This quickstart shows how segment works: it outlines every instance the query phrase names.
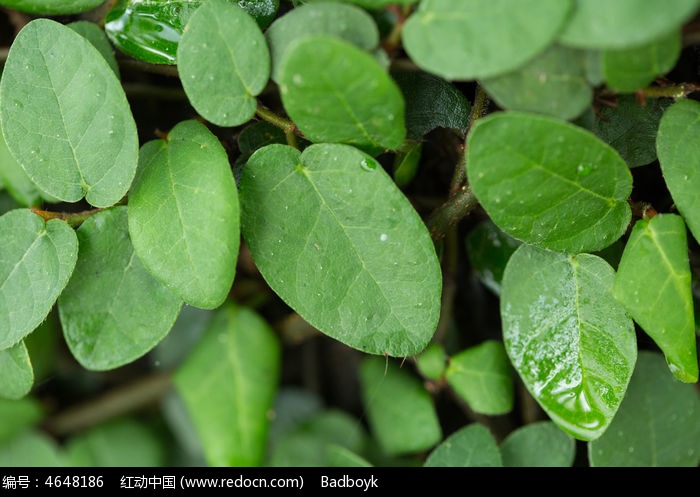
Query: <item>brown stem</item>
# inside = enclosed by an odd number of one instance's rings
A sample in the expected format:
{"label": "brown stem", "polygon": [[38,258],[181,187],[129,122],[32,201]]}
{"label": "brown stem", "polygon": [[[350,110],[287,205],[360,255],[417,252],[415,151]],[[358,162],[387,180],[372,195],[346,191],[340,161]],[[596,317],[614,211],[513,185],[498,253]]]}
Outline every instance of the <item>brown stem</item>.
{"label": "brown stem", "polygon": [[35,214],[41,217],[46,221],[57,219],[65,221],[68,224],[73,227],[77,227],[90,217],[95,214],[103,210],[104,209],[93,209],[75,213],[59,212],[55,212],[43,210],[32,206],[31,211]]}
{"label": "brown stem", "polygon": [[478,204],[477,200],[469,186],[463,186],[457,193],[433,212],[426,223],[429,231],[434,241],[442,239],[451,227],[470,213]]}
{"label": "brown stem", "polygon": [[14,28],[15,34],[16,36],[22,28],[31,21],[31,18],[27,15],[23,13],[16,10],[10,9],[6,9],[7,15],[11,24]]}
{"label": "brown stem", "polygon": [[[468,127],[465,134],[465,138],[468,135],[475,122],[484,114],[488,106],[489,100],[487,94],[481,86],[477,85],[473,104],[470,113],[468,121]],[[454,174],[450,186],[450,196],[455,195],[459,189],[464,183],[466,179],[466,166],[465,162],[466,146],[466,138],[465,143],[460,151],[460,160],[455,168]]]}
{"label": "brown stem", "polygon": [[4,64],[9,54],[9,48],[0,48],[0,64]]}

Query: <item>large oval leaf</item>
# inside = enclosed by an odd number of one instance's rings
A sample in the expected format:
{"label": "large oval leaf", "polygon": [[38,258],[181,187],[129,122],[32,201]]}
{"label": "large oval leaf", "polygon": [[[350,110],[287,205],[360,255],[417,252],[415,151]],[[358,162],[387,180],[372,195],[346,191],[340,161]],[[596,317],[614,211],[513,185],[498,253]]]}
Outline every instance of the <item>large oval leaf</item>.
{"label": "large oval leaf", "polygon": [[52,220],[45,223],[43,219],[28,210],[21,209],[11,211],[0,217],[0,238],[2,245],[0,252],[0,351],[17,343],[36,328],[46,317],[59,295],[66,285],[75,266],[78,253],[78,242],[74,231],[64,221]]}
{"label": "large oval leaf", "polygon": [[105,0],[63,0],[59,1],[55,0],[0,0],[0,4],[24,12],[35,14],[62,15],[75,14],[87,11],[96,7],[101,4]]}
{"label": "large oval leaf", "polygon": [[271,408],[277,387],[280,359],[280,348],[274,333],[263,320],[251,311],[229,305],[218,311],[201,340],[175,376],[175,384],[186,405],[200,436],[208,463],[218,466],[248,466],[261,464],[265,453],[268,427],[268,412]]}
{"label": "large oval leaf", "polygon": [[700,134],[700,103],[692,100],[682,100],[668,108],[661,119],[656,142],[657,153],[665,181],[676,205],[694,236],[696,240],[700,240],[700,187],[700,145],[696,139]]}
{"label": "large oval leaf", "polygon": [[631,211],[627,201],[633,183],[629,169],[616,151],[589,132],[565,122],[542,116],[513,112],[494,114],[477,122],[468,138],[467,169],[473,191],[496,225],[515,238],[550,249],[573,253],[598,250],[610,245],[624,233],[631,218]]}
{"label": "large oval leaf", "polygon": [[203,125],[195,120],[179,123],[168,135],[167,140],[155,140],[144,145],[140,154],[140,167],[129,197],[129,231],[134,249],[146,268],[175,294],[188,304],[204,308],[216,308],[224,301],[233,282],[240,238],[238,196],[226,153],[217,138]]}
{"label": "large oval leaf", "polygon": [[610,424],[622,400],[636,360],[636,340],[633,324],[612,294],[614,271],[603,259],[587,254],[570,256],[540,249],[530,245],[523,245],[511,257],[504,275],[501,298],[501,312],[504,340],[509,357],[529,391],[548,414],[563,429],[581,440],[592,440],[600,436]]}
{"label": "large oval leaf", "polygon": [[4,350],[0,350],[0,397],[11,399],[18,399],[24,396],[30,391],[34,381],[34,375],[27,349],[23,341],[9,348]]}
{"label": "large oval leaf", "polygon": [[627,243],[619,265],[614,287],[614,295],[625,307],[632,317],[657,344],[664,353],[671,370],[678,379],[685,382],[696,382],[698,378],[698,368],[691,277],[685,225],[681,217],[670,214],[662,214],[647,220],[641,220],[636,223]]}
{"label": "large oval leaf", "polygon": [[451,435],[434,450],[425,461],[425,467],[501,467],[502,463],[500,451],[493,436],[485,426],[477,423],[473,423]]}
{"label": "large oval leaf", "polygon": [[87,369],[104,370],[115,368],[133,361],[152,349],[169,331],[177,316],[182,303],[156,280],[144,267],[134,251],[129,239],[126,207],[117,207],[95,214],[82,224],[77,232],[80,245],[79,259],[73,277],[59,299],[59,313],[65,339],[75,359]]}
{"label": "large oval leaf", "polygon": [[403,142],[405,136],[404,117],[404,103],[400,90],[373,57],[343,40],[326,36],[309,36],[297,41],[289,48],[280,71],[280,89],[284,106],[289,115],[305,135],[313,142],[338,142],[351,144],[372,152],[398,148]]}
{"label": "large oval leaf", "polygon": [[120,83],[104,58],[92,44],[71,29],[48,19],[38,19],[27,24],[18,35],[11,48],[0,85],[0,124],[8,147],[34,183],[45,192],[63,201],[75,202],[85,197],[88,202],[97,207],[110,206],[122,198],[128,189],[136,170],[138,141],[135,124]]}
{"label": "large oval leaf", "polygon": [[562,42],[572,46],[597,49],[626,48],[644,44],[660,37],[679,27],[692,16],[699,4],[698,0],[575,0],[574,12],[560,38]]}
{"label": "large oval leaf", "polygon": [[500,296],[502,278],[507,263],[509,259],[521,243],[502,231],[489,220],[481,223],[469,233],[466,239],[467,254],[472,267],[483,284],[496,294]]}
{"label": "large oval leaf", "polygon": [[350,146],[335,144],[310,145],[303,153],[285,145],[271,145],[260,150],[251,157],[244,169],[241,186],[242,229],[257,266],[270,286],[294,309],[316,328],[350,346],[370,353],[406,356],[417,354],[427,345],[436,328],[440,305],[441,273],[430,236],[420,218],[378,163],[369,156]]}
{"label": "large oval leaf", "polygon": [[608,432],[588,446],[591,466],[640,466],[697,467],[700,462],[700,399],[696,387],[678,382],[671,376],[660,354],[642,351],[624,401]]}
{"label": "large oval leaf", "polygon": [[514,70],[546,48],[556,37],[569,13],[572,4],[570,0],[476,0],[423,0],[416,11],[408,20],[403,29],[403,40],[405,49],[414,61],[423,68],[446,78],[464,80],[491,77]]}
{"label": "large oval leaf", "polygon": [[97,24],[87,21],[77,21],[66,25],[71,29],[82,36],[94,46],[100,53],[118,78],[120,77],[119,67],[111,45],[104,31]]}
{"label": "large oval leaf", "polygon": [[32,206],[40,204],[42,200],[41,193],[16,160],[11,154],[5,142],[0,128],[0,178],[5,188],[15,201],[25,206]]}
{"label": "large oval leaf", "polygon": [[199,8],[191,17],[177,49],[178,67],[183,87],[192,105],[205,119],[220,126],[235,126],[245,123],[254,116],[257,104],[256,96],[265,88],[270,74],[269,52],[263,35],[255,21],[240,7],[218,0],[211,0]]}

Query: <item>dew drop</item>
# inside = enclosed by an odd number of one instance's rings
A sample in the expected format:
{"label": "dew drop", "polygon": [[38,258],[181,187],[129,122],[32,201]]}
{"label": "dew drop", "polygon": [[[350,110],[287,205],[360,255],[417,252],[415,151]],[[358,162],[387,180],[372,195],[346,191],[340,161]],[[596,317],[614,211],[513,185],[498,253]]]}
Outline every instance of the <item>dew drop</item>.
{"label": "dew drop", "polygon": [[385,241],[389,238],[388,237],[386,233],[382,233],[380,236],[379,240],[383,242]]}
{"label": "dew drop", "polygon": [[303,79],[301,75],[299,74],[294,74],[292,78],[292,81],[297,85],[302,85],[303,81]]}
{"label": "dew drop", "polygon": [[584,177],[589,175],[592,171],[592,166],[590,165],[579,164],[577,167],[577,172],[580,177]]}
{"label": "dew drop", "polygon": [[372,160],[362,159],[360,163],[361,168],[366,171],[370,172],[375,170],[376,168],[376,164]]}

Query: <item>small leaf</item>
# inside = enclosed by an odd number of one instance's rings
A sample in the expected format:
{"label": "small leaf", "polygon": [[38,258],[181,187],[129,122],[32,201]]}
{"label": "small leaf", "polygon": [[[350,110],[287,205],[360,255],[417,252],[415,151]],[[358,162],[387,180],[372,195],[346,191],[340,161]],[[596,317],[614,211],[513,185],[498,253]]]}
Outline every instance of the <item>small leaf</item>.
{"label": "small leaf", "polygon": [[34,431],[25,431],[23,432],[16,432],[14,437],[6,441],[0,445],[0,467],[6,468],[13,467],[59,467],[66,466],[66,461],[57,444],[53,439],[42,433]]}
{"label": "small leaf", "polygon": [[417,358],[417,367],[422,375],[432,380],[437,381],[441,379],[446,369],[446,363],[447,357],[444,348],[438,343],[433,343],[420,354]]}
{"label": "small leaf", "polygon": [[76,202],[83,198],[96,207],[108,207],[121,199],[128,189],[135,173],[138,142],[135,124],[120,83],[103,57],[91,43],[68,27],[47,19],[37,19],[26,25],[15,39],[7,59],[0,87],[0,123],[8,147],[31,179],[42,191],[63,201]]}
{"label": "small leaf", "polygon": [[471,108],[471,104],[459,90],[443,79],[428,73],[418,71],[395,72],[392,75],[402,92],[406,103],[406,113],[405,118],[408,137],[417,139],[438,127],[450,128],[463,132],[467,129]]}
{"label": "small leaf", "polygon": [[241,155],[248,157],[254,153],[258,149],[274,143],[281,144],[287,144],[284,132],[278,127],[264,121],[257,121],[246,126],[238,136],[238,145]]}
{"label": "small leaf", "polygon": [[616,151],[589,132],[560,120],[532,114],[506,112],[494,114],[477,122],[468,137],[467,166],[468,174],[474,193],[497,226],[513,237],[549,249],[574,253],[598,250],[610,245],[624,233],[631,218],[631,212],[627,199],[631,191],[632,178],[628,168]]}
{"label": "small leaf", "polygon": [[514,396],[514,386],[512,370],[507,355],[501,342],[490,340],[461,352],[450,359],[446,374],[447,382],[461,398],[465,400],[471,409],[480,414],[494,415],[503,414],[512,411]]}
{"label": "small leaf", "polygon": [[103,3],[103,0],[63,0],[59,1],[53,0],[0,0],[1,5],[24,12],[34,14],[60,15],[75,14],[87,11],[96,7]]}
{"label": "small leaf", "polygon": [[150,275],[135,253],[129,239],[126,207],[117,207],[95,214],[82,224],[77,232],[80,247],[77,265],[72,278],[59,300],[59,313],[65,340],[76,360],[88,370],[108,370],[130,363],[148,352],[168,333],[180,310],[181,302]]}
{"label": "small leaf", "polygon": [[501,293],[501,283],[506,265],[511,256],[520,245],[519,241],[514,239],[502,231],[489,220],[481,223],[469,233],[466,240],[467,250],[470,262],[483,284],[497,295]]}
{"label": "small leaf", "polygon": [[505,439],[500,447],[504,466],[509,467],[568,467],[573,464],[575,455],[575,441],[551,422],[538,422],[521,427],[514,431]]}
{"label": "small leaf", "polygon": [[512,363],[529,391],[551,418],[565,431],[577,438],[590,441],[598,437],[608,428],[622,400],[636,360],[636,340],[633,324],[612,294],[614,271],[604,260],[589,254],[567,255],[546,251],[530,245],[523,245],[511,257],[504,275],[500,305],[505,346]]}
{"label": "small leaf", "polygon": [[25,398],[18,400],[8,400],[0,398],[0,444],[4,444],[8,440],[30,426],[37,424],[43,418],[43,411],[41,405],[35,400],[31,398]]}
{"label": "small leaf", "polygon": [[30,333],[45,319],[57,298],[68,282],[75,265],[78,252],[78,242],[74,231],[64,221],[54,220],[44,222],[42,218],[25,209],[17,209],[9,212],[0,217],[0,239],[3,245],[0,255],[0,350],[13,346]]}
{"label": "small leaf", "polygon": [[674,67],[681,51],[681,35],[680,30],[674,30],[670,34],[641,46],[627,49],[604,51],[602,59],[605,81],[610,88],[619,92],[632,92],[649,84],[657,77],[664,75]]}
{"label": "small leaf", "polygon": [[693,303],[691,287],[691,275],[688,253],[685,225],[681,217],[671,214],[660,214],[649,220],[639,220],[632,231],[624,251],[615,280],[614,291],[615,298],[623,304],[631,316],[657,344],[665,355],[670,369],[679,380],[686,382],[698,382],[698,370]]}
{"label": "small leaf", "polygon": [[334,467],[372,467],[372,464],[360,456],[342,446],[336,445],[329,445],[326,450],[329,463],[329,466]]}
{"label": "small leaf", "polygon": [[396,455],[419,452],[430,448],[440,440],[442,435],[440,426],[432,399],[419,380],[393,363],[387,363],[384,358],[364,358],[359,369],[360,382],[364,407],[372,433],[385,453],[389,455]]}
{"label": "small leaf", "polygon": [[[256,97],[266,86],[270,73],[270,57],[264,37],[254,19],[241,8],[220,0],[211,0],[204,4],[192,15],[182,36],[177,51],[178,68],[183,87],[192,105],[205,119],[219,126],[237,126],[250,120],[255,113],[257,102]],[[211,64],[211,60],[218,60],[217,64]]]}
{"label": "small leaf", "polygon": [[31,390],[34,380],[34,375],[27,349],[24,342],[20,342],[12,347],[4,350],[0,350],[0,397],[8,399],[19,399],[23,397]]}
{"label": "small leaf", "polygon": [[282,100],[286,111],[302,132],[313,142],[337,142],[351,144],[375,153],[387,149],[397,149],[405,139],[404,116],[404,104],[400,90],[373,57],[345,41],[327,36],[309,36],[296,41],[289,48],[282,65],[279,78]]}
{"label": "small leaf", "polygon": [[336,37],[344,40],[367,52],[374,50],[379,45],[379,33],[375,22],[368,13],[359,8],[341,3],[319,2],[311,4],[303,5],[290,11],[276,20],[265,33],[266,38],[270,48],[272,62],[272,79],[276,82],[280,82],[281,67],[289,51],[292,42],[303,37],[311,35],[327,35]]}
{"label": "small leaf", "polygon": [[274,334],[265,321],[249,310],[228,305],[217,312],[204,336],[175,375],[175,384],[178,392],[183,399],[200,436],[208,464],[215,466],[249,466],[261,464],[264,456],[268,427],[267,412],[271,409],[278,382],[280,348]]}
{"label": "small leaf", "polygon": [[27,175],[21,166],[11,154],[6,144],[0,129],[0,179],[13,199],[23,206],[29,207],[38,205],[42,203],[41,193],[36,186]]}
{"label": "small leaf", "polygon": [[681,100],[667,109],[661,119],[657,137],[656,146],[658,155],[665,181],[677,207],[696,240],[700,240],[700,197],[697,193],[700,189],[700,172],[696,166],[700,161],[700,150],[696,138],[700,132],[700,103],[692,100]]}
{"label": "small leaf", "polygon": [[97,24],[87,21],[77,21],[66,25],[74,31],[82,36],[94,46],[100,53],[119,79],[120,73],[118,64],[111,45],[104,31]]}
{"label": "small leaf", "polygon": [[574,47],[601,49],[612,49],[627,48],[642,45],[660,37],[679,27],[694,14],[699,4],[698,0],[618,0],[611,2],[607,0],[575,0],[573,14],[560,37],[561,42]]}
{"label": "small leaf", "polygon": [[487,428],[480,424],[474,423],[461,429],[449,437],[436,448],[428,457],[425,463],[426,467],[502,467],[501,454],[494,438]]}
{"label": "small leaf", "polygon": [[700,462],[700,399],[694,386],[683,384],[673,378],[660,355],[649,352],[640,352],[639,359],[624,401],[609,430],[600,438],[588,445],[590,466],[641,466],[696,467]]}
{"label": "small leaf", "polygon": [[451,80],[455,79],[464,80],[493,77],[516,69],[545,49],[555,39],[569,14],[573,2],[566,0],[472,0],[467,3],[462,0],[423,0],[416,11],[408,20],[403,29],[403,45],[413,61],[422,68]]}
{"label": "small leaf", "polygon": [[213,312],[209,310],[204,310],[186,305],[184,305],[170,332],[156,347],[149,355],[153,366],[168,370],[180,365],[187,356],[194,345],[199,340],[211,321]]}
{"label": "small leaf", "polygon": [[326,334],[350,346],[369,353],[408,356],[416,354],[426,346],[436,329],[440,306],[441,280],[440,268],[428,231],[418,215],[379,164],[369,156],[347,145],[323,144],[310,146],[302,153],[288,146],[272,145],[255,152],[244,169],[241,185],[242,230],[256,264],[268,283],[281,298],[312,325]]}
{"label": "small leaf", "polygon": [[210,309],[218,307],[226,298],[233,282],[240,237],[238,195],[226,152],[216,137],[203,125],[196,121],[185,121],[175,126],[165,140],[155,140],[143,145],[139,159],[139,169],[129,196],[128,216],[130,237],[136,252],[145,267],[174,294],[190,305]]}
{"label": "small leaf", "polygon": [[417,173],[421,158],[422,148],[422,142],[408,140],[401,148],[400,152],[396,155],[394,163],[393,172],[394,180],[399,187],[405,186],[412,181]]}
{"label": "small leaf", "polygon": [[586,64],[588,56],[586,52],[552,44],[547,50],[514,71],[492,78],[480,80],[482,85],[501,108],[540,113],[568,120],[580,115],[591,103],[593,91],[586,78],[587,69]]}

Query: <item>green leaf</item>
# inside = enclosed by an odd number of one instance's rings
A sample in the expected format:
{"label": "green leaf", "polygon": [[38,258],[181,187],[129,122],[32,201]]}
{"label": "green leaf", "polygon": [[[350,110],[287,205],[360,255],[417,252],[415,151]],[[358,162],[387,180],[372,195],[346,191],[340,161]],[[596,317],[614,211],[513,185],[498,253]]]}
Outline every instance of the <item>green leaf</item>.
{"label": "green leaf", "polygon": [[575,455],[575,441],[551,422],[538,422],[521,427],[510,434],[503,442],[500,448],[504,466],[509,467],[568,467],[573,464]]}
{"label": "green leaf", "polygon": [[88,370],[109,370],[131,362],[147,353],[168,333],[180,310],[181,302],[150,275],[135,253],[129,239],[126,207],[117,207],[95,214],[83,223],[77,231],[80,248],[78,260],[73,276],[59,300],[59,314],[66,342],[76,360]]}
{"label": "green leaf", "polygon": [[615,271],[603,260],[590,254],[567,255],[546,251],[530,245],[523,245],[512,256],[505,271],[500,302],[504,341],[508,355],[528,390],[552,419],[565,431],[577,438],[590,441],[600,436],[609,426],[622,400],[636,360],[636,340],[633,324],[612,294]]}
{"label": "green leaf", "polygon": [[329,462],[329,466],[334,467],[372,467],[372,464],[365,459],[344,447],[337,445],[329,445],[326,451]]}
{"label": "green leaf", "polygon": [[238,195],[226,152],[216,137],[202,124],[196,121],[185,121],[175,126],[165,140],[154,140],[144,145],[140,153],[138,172],[129,196],[128,216],[130,237],[136,253],[146,268],[177,296],[190,305],[210,309],[218,307],[226,298],[233,282],[240,236]]}
{"label": "green leaf", "polygon": [[31,362],[35,384],[39,385],[54,376],[60,365],[56,358],[60,353],[58,348],[63,346],[61,336],[60,323],[58,317],[58,313],[52,310],[44,321],[29,335],[24,340]]}
{"label": "green leaf", "polygon": [[697,193],[700,189],[700,173],[696,165],[700,162],[700,150],[696,138],[700,132],[700,103],[692,100],[681,100],[667,109],[661,119],[657,137],[656,146],[659,160],[666,184],[673,198],[675,204],[696,240],[700,240],[700,197]]}
{"label": "green leaf", "polygon": [[609,430],[600,438],[589,445],[589,458],[591,466],[643,466],[696,467],[700,462],[700,399],[694,386],[683,384],[673,378],[660,355],[649,352],[640,352],[639,359],[625,399]]}
{"label": "green leaf", "polygon": [[497,295],[501,293],[501,283],[506,265],[511,256],[521,243],[500,230],[492,221],[488,220],[481,223],[469,233],[466,239],[467,253],[472,267],[476,272],[483,284]]}
{"label": "green leaf", "polygon": [[66,446],[67,455],[71,466],[78,467],[159,467],[166,464],[165,454],[165,447],[153,431],[142,424],[130,419],[123,419],[98,426],[69,440]]}
{"label": "green leaf", "polygon": [[573,14],[560,37],[561,42],[574,47],[605,49],[627,48],[642,45],[660,37],[679,27],[694,14],[699,4],[698,0],[617,0],[612,2],[608,0],[576,0]]}
{"label": "green leaf", "polygon": [[422,375],[434,381],[439,381],[445,372],[446,368],[446,363],[447,357],[444,348],[438,343],[433,343],[422,353],[417,357],[417,367]]}
{"label": "green leaf", "polygon": [[636,97],[627,95],[618,97],[616,107],[603,106],[596,117],[591,130],[604,141],[616,149],[630,168],[645,165],[655,161],[657,157],[656,146],[656,139],[660,121],[666,108],[670,105],[668,100],[653,99],[648,101],[643,105],[637,102]]}
{"label": "green leaf", "polygon": [[274,403],[272,421],[269,432],[268,441],[272,446],[283,436],[294,431],[300,425],[321,411],[322,407],[322,401],[317,395],[308,390],[296,387],[287,387],[280,390],[277,394]]}
{"label": "green leaf", "polygon": [[92,44],[100,53],[119,79],[120,73],[118,64],[111,45],[104,31],[99,26],[94,23],[86,21],[78,21],[65,25],[82,36]]}
{"label": "green leaf", "polygon": [[586,52],[552,44],[547,50],[514,71],[481,81],[482,86],[502,108],[540,113],[568,120],[580,115],[592,102],[593,91],[586,78],[588,56]]}
{"label": "green leaf", "polygon": [[8,440],[28,427],[36,424],[43,418],[43,411],[41,405],[35,400],[31,398],[25,398],[18,400],[7,400],[0,397],[0,444],[4,444]]}
{"label": "green leaf", "polygon": [[277,386],[280,364],[280,347],[274,334],[265,321],[249,310],[228,305],[217,312],[203,338],[175,375],[175,384],[178,392],[184,400],[201,439],[207,461],[214,466],[248,466],[261,464],[264,456],[268,427],[267,412],[271,409]]}
{"label": "green leaf", "polygon": [[138,142],[135,124],[119,81],[101,54],[84,38],[69,28],[48,19],[37,19],[26,25],[16,38],[10,50],[0,86],[0,124],[9,149],[31,179],[41,190],[63,201],[75,202],[83,198],[96,207],[108,207],[121,199],[128,189],[135,173]]}
{"label": "green leaf", "polygon": [[[237,126],[250,120],[255,113],[257,102],[256,97],[266,86],[270,73],[270,62],[268,49],[263,35],[255,21],[240,7],[218,0],[211,0],[204,4],[192,15],[182,36],[177,51],[178,68],[183,87],[193,107],[206,119],[219,126]],[[212,65],[212,60],[219,61]]]}
{"label": "green leaf", "polygon": [[42,202],[41,193],[27,175],[21,166],[11,154],[5,142],[0,128],[0,179],[13,199],[23,206],[34,206],[38,205]]}
{"label": "green leaf", "polygon": [[403,99],[397,86],[373,57],[345,41],[327,36],[309,36],[296,41],[290,46],[282,64],[279,77],[281,96],[286,111],[302,132],[313,142],[337,142],[355,145],[373,153],[388,149],[396,149],[403,143],[405,136]]}
{"label": "green leaf", "polygon": [[481,414],[493,415],[504,414],[512,410],[514,397],[514,386],[512,370],[505,350],[501,342],[489,340],[461,352],[450,359],[446,374],[447,382],[468,405],[474,411]]}
{"label": "green leaf", "polygon": [[639,220],[633,228],[621,259],[614,287],[615,298],[623,304],[631,316],[657,344],[665,355],[670,369],[679,380],[686,382],[698,382],[698,366],[695,331],[695,324],[691,286],[691,276],[685,225],[681,217],[673,214],[660,214],[648,220]]}
{"label": "green leaf", "polygon": [[248,157],[254,153],[258,149],[274,143],[281,144],[287,144],[284,132],[278,127],[264,121],[259,121],[250,124],[244,128],[238,136],[238,145],[241,155]]}
{"label": "green leaf", "polygon": [[393,172],[394,182],[400,187],[405,186],[412,181],[417,173],[421,158],[423,144],[419,141],[408,140],[401,148],[399,154],[396,155],[394,163]]}
{"label": "green leaf", "polygon": [[388,455],[397,455],[424,451],[436,444],[442,437],[441,429],[432,399],[419,380],[393,363],[381,358],[366,357],[360,365],[359,372],[363,403],[372,432],[384,452]]}
{"label": "green leaf", "polygon": [[549,249],[574,253],[601,249],[611,244],[624,233],[631,218],[631,212],[627,199],[631,191],[632,178],[628,168],[616,151],[589,132],[559,120],[547,117],[514,112],[495,113],[477,122],[468,138],[467,163],[468,176],[474,193],[497,226],[513,237]]}
{"label": "green leaf", "polygon": [[0,351],[0,388],[0,397],[11,399],[19,399],[23,397],[31,390],[34,380],[34,375],[27,349],[24,342],[20,342],[14,346]]}
{"label": "green leaf", "polygon": [[94,8],[103,3],[103,0],[63,0],[59,1],[55,0],[0,0],[0,4],[13,9],[33,14],[62,15],[75,14],[87,11]]}
{"label": "green leaf", "polygon": [[423,0],[416,11],[408,20],[403,29],[403,45],[413,61],[424,69],[449,79],[465,80],[491,77],[511,71],[526,63],[552,43],[567,19],[572,4],[571,0],[520,0],[516,2],[508,0],[472,0],[468,3],[461,0]]}
{"label": "green leaf", "polygon": [[74,232],[64,221],[54,220],[46,221],[26,209],[17,209],[9,212],[0,217],[0,239],[3,245],[0,255],[0,350],[13,346],[30,333],[45,319],[57,298],[68,282],[75,265],[78,252],[78,242]]}
{"label": "green leaf", "polygon": [[59,467],[66,466],[66,462],[63,455],[55,441],[46,435],[42,433],[34,431],[16,432],[14,437],[0,445],[0,467],[6,468],[13,467]]}
{"label": "green leaf", "polygon": [[238,0],[236,4],[254,18],[261,29],[267,28],[274,19],[279,8],[280,0]]}
{"label": "green leaf", "polygon": [[425,462],[425,467],[502,467],[501,454],[494,438],[487,428],[480,424],[473,423],[454,433],[438,446],[428,457]]}
{"label": "green leaf", "polygon": [[276,20],[265,33],[266,38],[270,48],[272,63],[272,79],[276,82],[280,82],[281,67],[293,42],[303,37],[311,35],[327,35],[339,38],[348,42],[365,51],[371,52],[379,45],[379,33],[375,22],[368,13],[359,8],[349,5],[327,2],[320,2],[301,6],[290,11]]}
{"label": "green leaf", "polygon": [[409,5],[417,2],[415,0],[303,0],[307,3],[325,2],[327,1],[338,2],[342,2],[350,4],[354,4],[364,8],[377,10],[392,4],[405,5]]}
{"label": "green leaf", "polygon": [[16,200],[11,197],[7,191],[0,191],[0,216],[10,211],[21,207]]}
{"label": "green leaf", "polygon": [[402,92],[406,103],[405,119],[408,137],[417,139],[438,127],[455,129],[463,133],[467,129],[471,108],[471,104],[458,89],[443,79],[428,73],[418,71],[395,72],[392,75]]}
{"label": "green leaf", "polygon": [[187,356],[194,345],[200,338],[208,326],[213,314],[211,310],[204,310],[186,305],[184,305],[170,332],[156,347],[149,355],[153,366],[168,370],[180,365]]}
{"label": "green leaf", "polygon": [[369,156],[350,146],[335,144],[310,145],[303,153],[284,145],[271,145],[256,152],[246,164],[241,182],[242,230],[256,264],[267,282],[279,296],[313,326],[330,336],[354,348],[371,353],[398,356],[412,356],[424,349],[436,329],[440,309],[441,275],[433,244],[421,219],[379,164]]}
{"label": "green leaf", "polygon": [[666,74],[675,66],[681,51],[681,31],[676,29],[669,34],[639,47],[617,50],[608,50],[603,52],[602,60],[604,77],[607,84],[611,89],[621,92],[632,92],[649,84],[657,77]]}

